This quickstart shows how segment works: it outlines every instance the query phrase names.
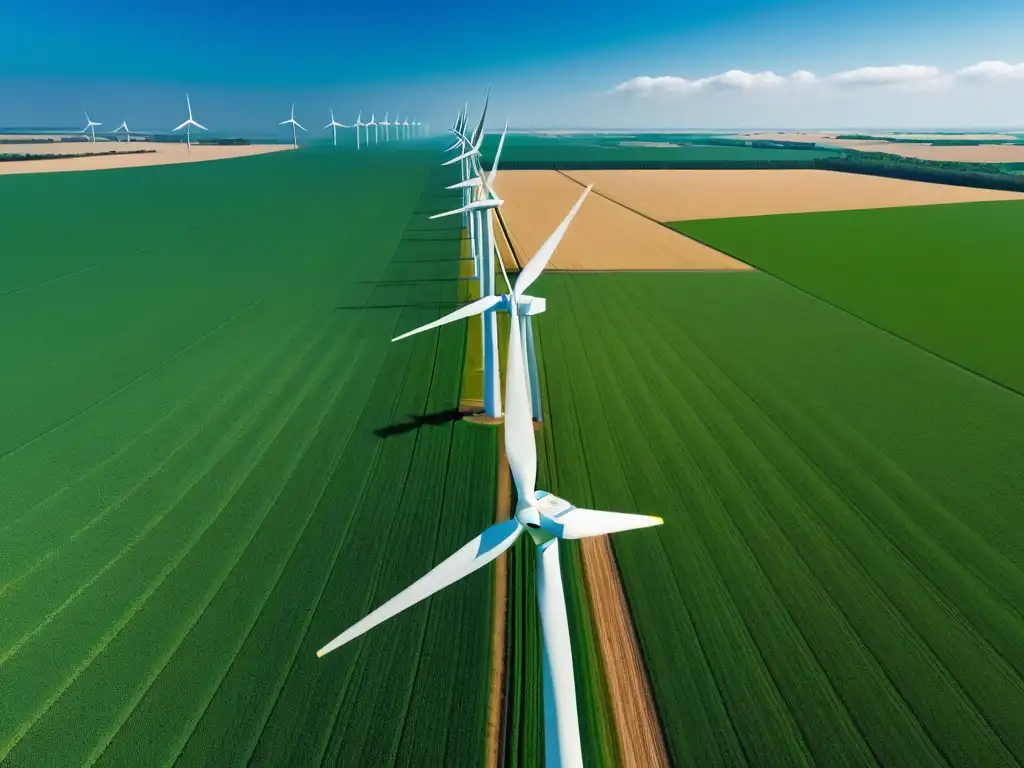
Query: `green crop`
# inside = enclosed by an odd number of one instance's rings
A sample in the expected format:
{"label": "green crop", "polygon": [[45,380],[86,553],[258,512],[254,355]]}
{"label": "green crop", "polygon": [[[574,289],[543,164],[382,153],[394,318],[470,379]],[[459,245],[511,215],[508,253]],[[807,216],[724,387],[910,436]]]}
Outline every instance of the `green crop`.
{"label": "green crop", "polygon": [[477,764],[484,751],[493,576],[478,575],[321,660],[315,650],[478,533],[494,516],[496,445],[494,431],[454,422],[463,365],[465,328],[452,327],[391,345],[391,336],[448,312],[457,300],[458,244],[427,216],[458,201],[435,196],[453,174],[436,170],[436,153],[384,149],[371,153],[307,151],[182,166],[0,178],[0,224],[6,239],[0,281],[0,317],[19,331],[0,340],[3,363],[0,529],[4,545],[0,565],[0,762],[22,765],[274,764]]}
{"label": "green crop", "polygon": [[1024,540],[1018,520],[1024,491],[1024,399],[762,273],[691,274],[545,275],[536,287],[550,302],[538,325],[546,383],[545,438],[553,492],[607,509],[662,515],[664,527],[615,535],[613,542],[673,762],[682,765],[1013,765],[1024,759],[1019,713],[1024,705]]}

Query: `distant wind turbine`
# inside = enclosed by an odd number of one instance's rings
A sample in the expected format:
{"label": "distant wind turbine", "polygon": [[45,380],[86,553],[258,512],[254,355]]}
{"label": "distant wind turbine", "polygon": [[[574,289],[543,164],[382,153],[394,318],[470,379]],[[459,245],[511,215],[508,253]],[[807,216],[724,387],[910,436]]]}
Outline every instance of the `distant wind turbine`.
{"label": "distant wind turbine", "polygon": [[410,138],[410,123],[407,116],[402,125],[405,129],[406,133],[406,139]]}
{"label": "distant wind turbine", "polygon": [[390,134],[389,129],[392,124],[388,120],[389,113],[386,112],[384,120],[379,124],[385,128],[385,141],[388,142],[390,141]]}
{"label": "distant wind turbine", "polygon": [[305,131],[307,130],[299,124],[295,119],[294,114],[294,103],[292,103],[291,115],[289,119],[278,123],[281,125],[289,124],[292,126],[293,140],[293,148],[298,149],[296,127]]}
{"label": "distant wind turbine", "polygon": [[187,149],[190,153],[191,142],[190,141],[190,135],[191,127],[194,126],[202,130],[207,130],[205,127],[194,121],[189,97],[186,92],[186,98],[188,110],[188,119],[173,130],[177,131],[182,128],[186,128]]}
{"label": "distant wind turbine", "polygon": [[[357,144],[357,150],[360,149],[360,128],[365,126],[366,124],[361,121],[361,111],[357,115],[357,120],[354,125],[355,129]],[[367,141],[368,139],[368,129],[367,131]]]}
{"label": "distant wind turbine", "polygon": [[91,132],[92,141],[95,142],[95,134],[94,127],[102,125],[102,123],[93,121],[89,117],[87,111],[85,114],[87,121],[86,127],[82,129],[81,133]]}
{"label": "distant wind turbine", "polygon": [[124,120],[121,125],[112,132],[116,133],[122,130],[126,132],[127,142],[129,143],[131,142],[130,135],[130,131],[127,126]]}
{"label": "distant wind turbine", "polygon": [[333,129],[334,146],[337,146],[337,128],[340,127],[344,128],[351,127],[337,122],[333,114],[333,107],[330,109],[331,121],[326,127],[325,125],[325,130],[331,128]]}
{"label": "distant wind turbine", "polygon": [[371,121],[365,124],[367,131],[367,143],[369,143],[369,132],[368,130],[370,126],[374,127],[375,146],[378,142],[378,124],[375,120],[375,114],[371,112]]}

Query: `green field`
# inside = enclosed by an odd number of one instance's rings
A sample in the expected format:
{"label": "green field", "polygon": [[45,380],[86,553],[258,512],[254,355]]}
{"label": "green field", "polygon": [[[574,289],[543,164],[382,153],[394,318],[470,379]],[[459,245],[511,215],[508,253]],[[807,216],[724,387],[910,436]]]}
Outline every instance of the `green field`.
{"label": "green field", "polygon": [[1024,303],[1019,296],[1024,280],[1024,256],[1017,244],[1024,241],[1024,200],[696,221],[673,224],[677,229],[774,275],[865,320],[1008,387],[1024,393],[1024,357],[1021,353],[1021,330],[1024,326]]}
{"label": "green field", "polygon": [[0,762],[14,766],[126,765],[367,764],[473,765],[484,748],[493,578],[481,573],[321,660],[314,651],[470,538],[493,519],[495,433],[445,417],[457,405],[466,333],[457,327],[390,345],[391,336],[447,312],[456,300],[460,235],[426,217],[458,199],[436,197],[451,173],[435,173],[437,151],[382,149],[378,153],[290,152],[248,159],[132,170],[0,177],[0,230],[4,231],[0,292],[2,390],[0,533]]}
{"label": "green field", "polygon": [[664,527],[614,536],[614,544],[672,758],[677,765],[1017,765],[1024,759],[1024,641],[1024,534],[1020,525],[1024,485],[1024,399],[762,273],[741,274],[548,275],[536,287],[550,301],[538,327],[546,412],[545,437],[551,490],[581,505],[664,516]]}

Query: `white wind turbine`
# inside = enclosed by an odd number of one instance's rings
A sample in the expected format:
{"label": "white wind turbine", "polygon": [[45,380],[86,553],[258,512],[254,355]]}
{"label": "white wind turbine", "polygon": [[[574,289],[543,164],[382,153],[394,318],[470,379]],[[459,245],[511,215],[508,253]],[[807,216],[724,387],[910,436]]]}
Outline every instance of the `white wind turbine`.
{"label": "white wind turbine", "polygon": [[410,126],[415,123],[410,123],[407,116],[405,120],[402,124],[405,129],[406,137],[407,139],[410,138]]}
{"label": "white wind turbine", "polygon": [[114,129],[114,134],[124,129],[127,139],[127,143],[131,143],[130,132],[127,126],[125,119],[121,125]]}
{"label": "white wind turbine", "polygon": [[389,128],[393,124],[387,120],[390,113],[386,112],[385,118],[379,125],[385,128],[385,141],[390,143],[390,135]]}
{"label": "white wind turbine", "polygon": [[[365,126],[366,124],[361,121],[361,111],[357,115],[357,120],[354,125],[355,129],[357,144],[357,150],[361,149],[360,148],[360,128]],[[367,130],[367,143],[368,141],[368,128]]]}
{"label": "white wind turbine", "polygon": [[186,128],[187,149],[190,152],[191,143],[190,138],[191,127],[195,126],[203,131],[208,129],[194,121],[189,97],[186,92],[186,98],[188,110],[188,119],[173,130],[173,131],[177,131],[182,128]]}
{"label": "white wind turbine", "polygon": [[295,120],[294,111],[294,102],[291,109],[291,115],[289,119],[279,123],[280,125],[291,124],[293,136],[293,148],[298,149],[296,127],[305,131],[307,130]]}
{"label": "white wind turbine", "polygon": [[329,129],[333,129],[333,141],[335,148],[337,145],[337,128],[340,127],[345,128],[352,127],[337,122],[333,113],[333,108],[330,108],[331,121],[325,128],[325,130]]}
{"label": "white wind turbine", "polygon": [[91,141],[95,143],[95,132],[94,128],[98,126],[102,125],[102,123],[90,120],[87,111],[85,114],[87,121],[87,125],[80,132],[84,133],[89,132],[91,133]]}
{"label": "white wind turbine", "polygon": [[509,287],[511,321],[506,388],[505,448],[518,495],[514,518],[491,526],[421,578],[317,651],[318,658],[349,642],[392,617],[495,560],[527,532],[537,549],[537,595],[543,642],[543,693],[545,712],[545,765],[578,768],[583,767],[569,627],[559,560],[559,542],[662,525],[662,518],[580,508],[550,493],[536,489],[537,457],[535,435],[529,412],[517,300],[541,272],[572,217],[572,212],[519,274],[514,288]]}
{"label": "white wind turbine", "polygon": [[367,144],[369,144],[369,130],[368,130],[370,126],[374,127],[374,140],[375,147],[378,143],[379,137],[378,132],[378,128],[379,124],[375,120],[375,113],[371,113],[371,121],[365,124],[367,129]]}
{"label": "white wind turbine", "polygon": [[[482,287],[481,298],[454,311],[435,321],[396,337],[393,342],[461,319],[497,311],[511,312],[512,297],[508,294],[495,295],[493,282],[487,282],[488,275],[495,275],[495,243],[490,211],[500,206],[502,202],[494,192],[493,185],[506,133],[502,133],[491,170],[485,175],[478,164],[477,175],[467,181],[448,188],[475,188],[477,198],[472,205],[476,214],[489,217],[485,222],[477,222],[477,230],[482,233],[480,254]],[[524,295],[518,296],[520,331],[524,346],[529,398],[533,420],[540,422],[544,419],[540,396],[540,385],[533,329],[533,317],[545,311],[546,299]],[[496,397],[488,398],[486,388],[497,386],[499,375],[496,362],[497,352],[488,348],[489,327],[484,326],[485,404]],[[589,185],[584,191],[558,232],[562,232],[576,214],[591,190]],[[541,254],[541,258],[546,263],[551,254]],[[437,216],[451,215],[454,211]]]}

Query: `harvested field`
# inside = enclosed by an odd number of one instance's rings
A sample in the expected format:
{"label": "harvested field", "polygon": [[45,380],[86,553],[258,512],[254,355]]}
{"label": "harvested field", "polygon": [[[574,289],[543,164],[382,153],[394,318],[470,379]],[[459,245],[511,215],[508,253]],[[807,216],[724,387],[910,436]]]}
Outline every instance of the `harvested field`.
{"label": "harvested field", "polygon": [[[564,174],[581,184],[593,184],[595,191],[658,221],[681,221],[767,215],[771,214],[916,206],[948,203],[1024,199],[1023,193],[969,188],[822,170],[766,170],[638,170],[616,171],[568,171]],[[562,209],[557,207],[549,213],[552,218],[559,216]]]}
{"label": "harvested field", "polygon": [[907,140],[948,140],[953,139],[966,141],[1003,140],[1011,141],[1016,139],[1015,134],[996,133],[939,134],[935,133],[899,134],[888,132],[864,131],[810,131],[808,132],[781,132],[739,133],[735,137],[745,140],[789,141],[812,141],[826,143],[836,139],[839,135],[861,134],[881,138],[895,138]]}
{"label": "harvested field", "polygon": [[[1024,145],[939,146],[924,144],[904,144],[888,142],[870,142],[871,147],[853,146],[849,148],[875,152],[884,152],[904,157],[947,162],[1000,163],[1024,162]],[[858,142],[833,142],[838,146]]]}
{"label": "harvested field", "polygon": [[[548,271],[710,271],[751,269],[747,265],[675,233],[600,195],[590,194],[552,259]],[[556,171],[512,171],[498,174],[497,190],[505,202],[501,209],[501,215],[516,253],[527,260],[534,254],[570,209],[582,191],[581,185]],[[503,237],[497,236],[502,259],[509,268],[517,268]]]}
{"label": "harvested field", "polygon": [[[291,149],[291,145],[284,144],[216,145],[192,145],[191,150],[184,144],[142,141],[122,142],[96,140],[98,142],[59,142],[43,144],[0,144],[0,154],[53,155],[52,159],[19,160],[0,162],[0,175],[71,171],[98,170],[198,162],[243,157]],[[62,155],[89,153],[115,153],[81,157],[62,157]]]}

